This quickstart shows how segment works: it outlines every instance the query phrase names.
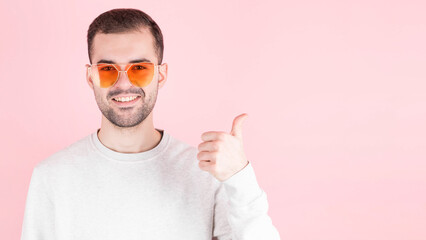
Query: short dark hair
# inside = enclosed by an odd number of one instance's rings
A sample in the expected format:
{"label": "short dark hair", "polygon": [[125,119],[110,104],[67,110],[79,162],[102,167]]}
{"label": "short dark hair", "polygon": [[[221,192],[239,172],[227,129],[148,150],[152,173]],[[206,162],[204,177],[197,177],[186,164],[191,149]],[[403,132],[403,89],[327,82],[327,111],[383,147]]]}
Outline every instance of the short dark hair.
{"label": "short dark hair", "polygon": [[89,27],[87,34],[88,52],[90,64],[92,64],[92,60],[91,57],[93,49],[93,39],[97,33],[102,33],[106,34],[111,33],[122,33],[140,30],[141,27],[147,27],[151,33],[154,39],[154,46],[158,61],[157,65],[162,63],[164,46],[163,40],[163,36],[161,30],[154,20],[150,16],[144,12],[138,9],[126,8],[116,8],[103,13],[93,20]]}

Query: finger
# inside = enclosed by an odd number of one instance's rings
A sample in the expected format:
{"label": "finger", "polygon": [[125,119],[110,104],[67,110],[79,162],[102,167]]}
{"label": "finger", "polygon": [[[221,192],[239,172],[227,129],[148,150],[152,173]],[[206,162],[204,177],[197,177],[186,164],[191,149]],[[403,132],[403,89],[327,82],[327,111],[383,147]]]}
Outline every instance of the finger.
{"label": "finger", "polygon": [[212,167],[213,163],[205,161],[199,161],[199,168],[205,171],[210,171],[210,170]]}
{"label": "finger", "polygon": [[229,133],[217,131],[207,131],[209,132],[205,132],[201,135],[201,139],[204,141],[222,140],[224,140],[228,134]]}
{"label": "finger", "polygon": [[235,118],[233,122],[232,127],[230,134],[242,140],[242,125],[245,120],[248,116],[248,114],[244,113],[242,114],[241,114],[236,117]]}
{"label": "finger", "polygon": [[197,159],[201,161],[209,161],[213,163],[215,162],[216,158],[216,153],[214,152],[210,152],[202,151],[197,154]]}
{"label": "finger", "polygon": [[212,140],[214,141],[209,141],[203,142],[198,145],[198,150],[201,151],[213,152],[214,151],[219,151],[220,146],[220,141],[216,140]]}

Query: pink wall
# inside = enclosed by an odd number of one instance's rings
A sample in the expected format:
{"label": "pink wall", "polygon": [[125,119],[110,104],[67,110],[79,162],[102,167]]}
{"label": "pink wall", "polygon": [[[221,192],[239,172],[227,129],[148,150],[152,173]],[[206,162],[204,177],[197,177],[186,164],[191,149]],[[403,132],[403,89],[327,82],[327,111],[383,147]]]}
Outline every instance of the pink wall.
{"label": "pink wall", "polygon": [[51,0],[29,1],[0,1],[0,54],[1,82],[0,107],[1,147],[0,170],[0,239],[19,239],[28,185],[34,165],[51,154],[94,131],[100,124],[100,115],[93,94],[86,82],[84,64],[88,63],[86,39],[86,31],[91,21],[102,12],[118,7],[138,8],[150,14],[162,28],[165,39],[164,62],[169,63],[169,79],[159,93],[154,116],[154,125],[195,146],[199,145],[201,132],[213,130],[230,131],[234,117],[245,112],[249,114],[243,126],[246,155],[252,161],[259,183],[268,195],[271,217],[283,239],[346,239],[426,240],[426,83],[426,3],[422,1],[268,1],[163,1],[55,1]]}

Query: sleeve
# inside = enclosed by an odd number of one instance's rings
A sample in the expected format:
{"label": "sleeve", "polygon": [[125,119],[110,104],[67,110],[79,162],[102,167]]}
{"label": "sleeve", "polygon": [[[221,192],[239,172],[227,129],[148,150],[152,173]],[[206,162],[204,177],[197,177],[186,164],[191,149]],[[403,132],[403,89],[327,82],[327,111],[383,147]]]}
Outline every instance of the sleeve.
{"label": "sleeve", "polygon": [[47,193],[46,182],[44,179],[44,175],[40,168],[36,166],[33,170],[29,186],[27,195],[22,227],[21,236],[21,240],[51,240],[55,239],[54,234],[54,206],[52,202]]}
{"label": "sleeve", "polygon": [[213,240],[256,240],[260,239],[269,240],[280,240],[280,236],[278,231],[274,226],[267,212],[269,207],[266,194],[259,186],[257,182],[253,167],[250,162],[244,168],[226,180],[222,182],[217,192],[216,197],[213,238]]}
{"label": "sleeve", "polygon": [[214,210],[213,221],[213,240],[232,240],[232,230],[229,224],[228,219],[228,200],[223,184],[220,184],[216,191],[215,198]]}

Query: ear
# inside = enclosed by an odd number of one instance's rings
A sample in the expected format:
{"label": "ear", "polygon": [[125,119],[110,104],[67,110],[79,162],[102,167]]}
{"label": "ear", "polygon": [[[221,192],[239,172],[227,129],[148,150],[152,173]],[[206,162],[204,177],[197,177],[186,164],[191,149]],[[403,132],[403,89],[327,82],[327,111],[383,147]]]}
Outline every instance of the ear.
{"label": "ear", "polygon": [[86,64],[86,80],[92,90],[93,90],[93,82],[90,76],[90,71],[89,69],[90,65],[88,64]]}
{"label": "ear", "polygon": [[164,63],[160,65],[159,70],[159,78],[158,80],[159,84],[159,88],[163,88],[162,87],[165,83],[167,79],[168,66],[167,63]]}

